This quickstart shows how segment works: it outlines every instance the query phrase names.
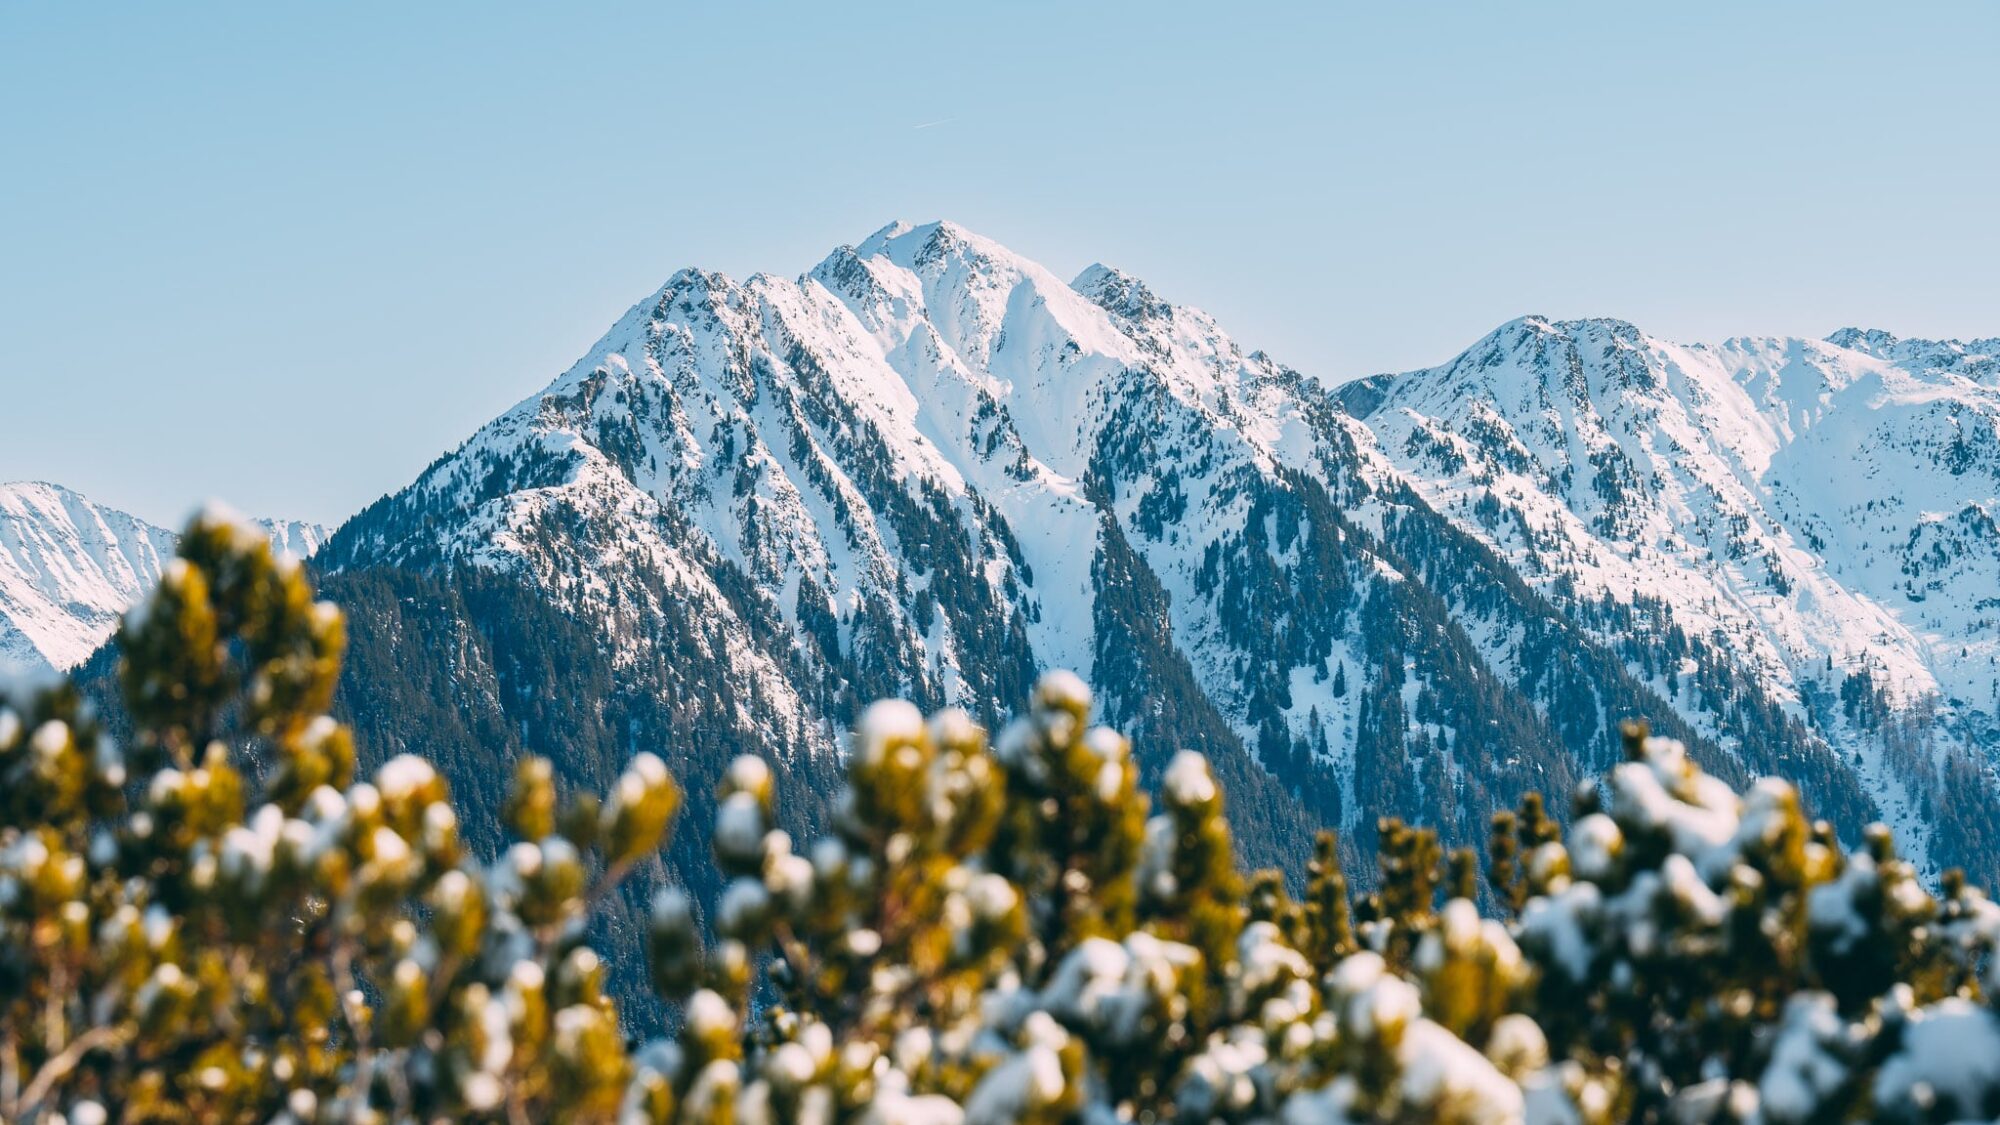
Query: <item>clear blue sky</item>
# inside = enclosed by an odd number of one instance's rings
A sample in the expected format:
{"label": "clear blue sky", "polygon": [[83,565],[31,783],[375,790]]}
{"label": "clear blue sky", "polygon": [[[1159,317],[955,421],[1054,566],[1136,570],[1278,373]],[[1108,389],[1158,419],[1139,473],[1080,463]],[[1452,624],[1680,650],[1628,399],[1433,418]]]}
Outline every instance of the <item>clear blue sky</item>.
{"label": "clear blue sky", "polygon": [[212,495],[256,513],[336,520],[410,479],[431,459],[566,367],[620,313],[682,265],[794,274],[892,218],[954,218],[1068,274],[1100,258],[1146,277],[1164,296],[1209,308],[1243,341],[1329,379],[1437,363],[1509,316],[1617,315],[1673,339],[1827,331],[1854,322],[1915,336],[2000,334],[2000,3],[1520,4],[816,4],[106,4],[0,0],[0,479],[50,478],[165,523]]}

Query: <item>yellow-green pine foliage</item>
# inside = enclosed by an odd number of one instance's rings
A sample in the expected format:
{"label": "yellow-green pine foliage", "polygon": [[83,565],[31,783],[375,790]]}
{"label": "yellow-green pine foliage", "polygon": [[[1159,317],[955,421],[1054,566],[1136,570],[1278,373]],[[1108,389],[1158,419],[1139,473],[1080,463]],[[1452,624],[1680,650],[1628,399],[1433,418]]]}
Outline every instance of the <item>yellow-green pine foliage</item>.
{"label": "yellow-green pine foliage", "polygon": [[673,887],[656,897],[648,945],[654,986],[677,1007],[676,1032],[652,1043],[630,1040],[585,926],[622,877],[660,852],[681,803],[666,746],[639,751],[608,794],[563,793],[549,761],[522,759],[503,816],[513,842],[490,863],[463,849],[445,777],[407,755],[358,780],[352,739],[327,714],[343,648],[341,619],[254,530],[220,514],[198,517],[158,589],[120,631],[121,680],[135,733],[116,746],[67,684],[0,702],[0,1119],[10,1122],[781,1122],[973,1125],[1020,1122],[1493,1122],[1962,1120],[2000,1115],[2000,909],[1952,874],[1932,893],[1880,830],[1849,852],[1785,782],[1764,780],[1743,795],[1699,770],[1678,744],[1627,730],[1627,760],[1578,797],[1567,832],[1534,794],[1494,818],[1484,887],[1470,851],[1446,852],[1429,829],[1383,821],[1372,892],[1354,902],[1329,833],[1305,872],[1240,872],[1220,788],[1201,757],[1165,746],[1157,800],[1144,791],[1132,746],[1091,721],[1090,691],[1066,672],[1044,678],[1025,712],[992,739],[965,714],[883,701],[861,714],[848,750],[849,783],[823,839],[796,842],[780,828],[772,769],[745,756],[723,775],[710,840],[724,889],[705,907]]}

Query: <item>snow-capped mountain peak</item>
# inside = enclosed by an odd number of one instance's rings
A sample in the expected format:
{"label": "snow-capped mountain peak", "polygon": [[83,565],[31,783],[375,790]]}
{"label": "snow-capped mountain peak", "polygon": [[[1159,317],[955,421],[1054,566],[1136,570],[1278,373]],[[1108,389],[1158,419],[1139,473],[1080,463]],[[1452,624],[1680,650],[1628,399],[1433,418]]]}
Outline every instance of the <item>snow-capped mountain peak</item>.
{"label": "snow-capped mountain peak", "polygon": [[163,561],[173,556],[174,536],[125,513],[98,506],[72,491],[42,481],[0,485],[0,671],[27,673],[66,668],[88,656],[116,624],[118,617],[156,581]]}
{"label": "snow-capped mountain peak", "polygon": [[1713,345],[1675,345],[1617,321],[1557,322],[1528,318],[1508,323],[1441,368],[1372,380],[1342,396],[1368,419],[1383,448],[1426,497],[1490,543],[1535,584],[1561,597],[1651,603],[1691,634],[1725,636],[1742,668],[1770,684],[1780,705],[1858,758],[1893,814],[1916,820],[1920,791],[1897,796],[1901,778],[1933,773],[1878,736],[1882,713],[1920,716],[1937,754],[1989,761],[2000,710],[2000,538],[1987,531],[2000,507],[2000,405],[1987,344],[1901,340],[1880,331],[1842,330],[1824,341],[1744,337]]}
{"label": "snow-capped mountain peak", "polygon": [[[45,482],[0,483],[0,675],[34,675],[73,667],[94,652],[115,628],[120,615],[155,585],[164,562],[175,554],[177,534],[124,512],[100,505],[65,487]],[[328,529],[306,521],[264,521],[278,548],[300,559],[311,555],[328,536]]]}
{"label": "snow-capped mountain peak", "polygon": [[[713,738],[805,760],[833,753],[857,700],[890,693],[1000,716],[1040,668],[1070,667],[1106,686],[1105,716],[1135,726],[1151,750],[1189,740],[1214,754],[1252,805],[1289,825],[1264,843],[1301,842],[1301,824],[1404,814],[1477,834],[1491,809],[1525,787],[1561,789],[1611,743],[1617,718],[1647,714],[1720,770],[1788,773],[1844,827],[1888,815],[1929,848],[1932,792],[1881,718],[1943,708],[1956,761],[1980,742],[1995,607],[1951,610],[1992,580],[1992,391],[1964,377],[1970,346],[1929,367],[1894,359],[1909,342],[1752,340],[1680,346],[1614,319],[1516,318],[1441,367],[1330,389],[1233,339],[1214,318],[1101,263],[1065,283],[1041,265],[955,223],[888,225],[793,278],[683,270],[626,314],[569,370],[342,529],[320,557],[326,569],[488,573],[552,603],[652,697],[700,701],[688,716]],[[1825,463],[1855,466],[1857,480],[1826,486]]]}
{"label": "snow-capped mountain peak", "polygon": [[1956,375],[1988,385],[2000,385],[2000,337],[1964,341],[1952,340],[1901,339],[1883,330],[1850,328],[1840,330],[1827,337],[1827,343],[1894,363],[1906,369],[1939,375]]}
{"label": "snow-capped mountain peak", "polygon": [[[706,684],[726,684],[733,730],[788,754],[829,753],[854,695],[896,693],[998,715],[1037,668],[1068,667],[1119,685],[1110,712],[1140,709],[1149,682],[1201,713],[1217,753],[1288,760],[1297,790],[1356,812],[1356,787],[1337,770],[1402,752],[1364,735],[1363,701],[1384,692],[1449,711],[1512,691],[1460,682],[1483,664],[1462,635],[1397,661],[1396,686],[1345,687],[1392,658],[1381,646],[1405,630],[1435,638],[1434,603],[1404,600],[1415,585],[1392,559],[1404,535],[1432,535],[1368,498],[1363,475],[1392,473],[1365,430],[1312,381],[1236,344],[1208,314],[1161,299],[1136,278],[1098,266],[1068,285],[1039,264],[952,223],[893,224],[829,255],[799,280],[684,270],[628,313],[564,376],[485,427],[408,489],[351,521],[322,557],[331,568],[474,566],[523,579],[600,632],[626,667],[645,668],[664,644]],[[1520,633],[1564,628],[1498,588],[1478,597]],[[1511,770],[1566,771],[1554,731],[1538,728]],[[1370,619],[1380,635],[1358,636],[1366,590],[1393,590]],[[1473,818],[1478,787],[1499,783],[1481,772],[1459,812]]]}

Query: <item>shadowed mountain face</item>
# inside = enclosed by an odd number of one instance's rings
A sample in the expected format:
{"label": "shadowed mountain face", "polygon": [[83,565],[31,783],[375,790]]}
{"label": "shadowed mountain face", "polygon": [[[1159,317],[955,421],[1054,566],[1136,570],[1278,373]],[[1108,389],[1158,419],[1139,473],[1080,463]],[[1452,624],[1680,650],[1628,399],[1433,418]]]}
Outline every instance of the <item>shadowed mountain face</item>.
{"label": "shadowed mountain face", "polygon": [[[592,777],[641,748],[660,750],[704,793],[729,752],[763,752],[809,787],[835,767],[842,732],[866,700],[893,694],[998,720],[1020,703],[1039,669],[1073,667],[1098,686],[1102,717],[1129,730],[1149,771],[1186,745],[1215,758],[1250,858],[1295,863],[1320,823],[1370,834],[1377,815],[1402,815],[1477,843],[1489,812],[1528,787],[1560,792],[1608,759],[1618,719],[1645,715],[1726,776],[1780,772],[1847,833],[1882,815],[1920,832],[1927,859],[1995,870],[1993,842],[1927,807],[1925,786],[1957,776],[1982,801],[1992,707],[1975,682],[1913,690],[1860,635],[1940,633],[1900,614],[1973,588],[1992,567],[1992,371],[1973,345],[1773,341],[1676,350],[1620,325],[1511,324],[1444,368],[1331,389],[1235,343],[1205,314],[1165,302],[1132,277],[1096,266],[1072,282],[952,224],[892,225],[796,280],[683,271],[625,315],[575,367],[345,525],[315,559],[381,657],[350,673],[349,705],[402,748],[481,770],[479,723],[504,734],[487,773],[517,749],[557,750]],[[1895,474],[1936,445],[1935,494],[1906,491],[1890,559],[1844,582],[1832,546],[1864,525],[1808,523],[1834,492],[1805,492],[1806,466],[1877,423],[1900,433]],[[425,678],[433,688],[376,704],[375,677]],[[1684,448],[1731,448],[1734,459],[1680,472]],[[1966,651],[1991,642],[1974,615],[1951,626]],[[1896,604],[1894,570],[1931,600]]]}

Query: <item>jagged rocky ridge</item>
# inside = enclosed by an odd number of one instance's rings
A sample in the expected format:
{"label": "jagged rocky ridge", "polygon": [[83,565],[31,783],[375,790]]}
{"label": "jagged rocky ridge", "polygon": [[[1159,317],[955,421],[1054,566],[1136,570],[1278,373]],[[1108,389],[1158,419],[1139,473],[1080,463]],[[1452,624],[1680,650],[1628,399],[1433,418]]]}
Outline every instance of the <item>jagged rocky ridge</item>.
{"label": "jagged rocky ridge", "polygon": [[1762,699],[1805,728],[1807,741],[1833,746],[1904,840],[1933,862],[1993,869],[1992,757],[2000,742],[2000,355],[2000,340],[1931,342],[1847,329],[1825,340],[1739,339],[1712,346],[1669,344],[1622,322],[1524,319],[1507,324],[1443,367],[1342,387],[1342,400],[1374,430],[1380,448],[1431,506],[1499,554],[1509,568],[1607,646],[1694,725],[1730,748],[1746,746],[1761,727],[1715,699],[1701,645],[1758,684]]}
{"label": "jagged rocky ridge", "polygon": [[[630,311],[574,368],[344,526],[316,559],[349,611],[359,651],[343,702],[377,753],[416,748],[497,785],[507,758],[529,749],[552,752],[578,780],[603,780],[636,748],[664,748],[701,798],[731,751],[764,750],[802,790],[820,787],[859,703],[888,694],[998,717],[1044,667],[1072,667],[1102,686],[1105,718],[1131,731],[1149,777],[1182,745],[1209,753],[1231,794],[1240,840],[1255,861],[1298,860],[1311,825],[1331,822],[1367,837],[1380,814],[1438,824],[1457,842],[1481,838],[1486,815],[1529,787],[1559,791],[1601,766],[1615,721],[1644,714],[1724,777],[1780,772],[1849,834],[1878,815],[1929,825],[1937,814],[1885,784],[1880,730],[1846,714],[1909,714],[1905,696],[1875,691],[1833,719],[1726,628],[1664,608],[1678,587],[1596,586],[1559,551],[1529,563],[1450,461],[1430,463],[1403,400],[1445,377],[1426,372],[1335,390],[1234,342],[1204,313],[1166,303],[1133,277],[1095,266],[1072,282],[952,224],[892,225],[796,280],[684,271]],[[1576,468],[1549,470],[1545,495],[1587,524],[1613,505]],[[2000,847],[1955,825],[1935,855],[1994,874]],[[1970,706],[1954,752],[1986,793],[1985,766]],[[1607,516],[1591,547],[1613,556],[1638,517]],[[1976,544],[1976,514],[1924,533]],[[1977,546],[1923,580],[1981,567]],[[1593,376],[1559,362],[1547,394]]]}

